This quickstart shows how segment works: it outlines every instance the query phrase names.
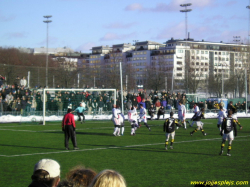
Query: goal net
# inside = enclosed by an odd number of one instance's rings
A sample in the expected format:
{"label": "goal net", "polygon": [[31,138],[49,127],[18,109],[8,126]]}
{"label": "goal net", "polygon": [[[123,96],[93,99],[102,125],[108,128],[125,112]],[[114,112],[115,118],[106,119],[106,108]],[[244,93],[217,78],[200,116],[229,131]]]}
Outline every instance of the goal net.
{"label": "goal net", "polygon": [[[49,88],[47,89],[43,89],[42,92],[42,121],[39,122],[45,126],[46,121],[60,121],[66,113],[68,108],[72,108],[74,111],[79,105],[82,101],[84,104],[86,109],[84,112],[85,117],[88,119],[105,119],[105,115],[106,116],[110,115],[110,105],[116,104],[116,100],[117,96],[116,93],[116,89],[54,89]],[[98,104],[101,98],[103,107],[99,107]]]}

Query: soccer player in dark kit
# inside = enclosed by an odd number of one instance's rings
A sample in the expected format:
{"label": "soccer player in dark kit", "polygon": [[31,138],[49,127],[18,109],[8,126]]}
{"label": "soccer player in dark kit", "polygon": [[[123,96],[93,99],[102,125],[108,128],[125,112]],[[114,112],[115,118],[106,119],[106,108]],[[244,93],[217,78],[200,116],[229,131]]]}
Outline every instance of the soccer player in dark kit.
{"label": "soccer player in dark kit", "polygon": [[175,130],[176,126],[181,127],[181,126],[182,125],[178,124],[178,120],[173,117],[174,113],[172,112],[170,112],[170,118],[166,119],[166,120],[163,126],[163,131],[167,133],[166,134],[165,149],[167,150],[168,142],[171,135],[171,142],[170,149],[173,149],[173,146],[175,134]]}

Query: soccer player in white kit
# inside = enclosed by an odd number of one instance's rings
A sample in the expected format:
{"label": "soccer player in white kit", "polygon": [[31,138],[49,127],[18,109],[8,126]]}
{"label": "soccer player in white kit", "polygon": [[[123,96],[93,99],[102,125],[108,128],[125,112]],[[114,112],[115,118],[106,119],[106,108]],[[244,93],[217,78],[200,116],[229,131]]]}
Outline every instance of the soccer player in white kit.
{"label": "soccer player in white kit", "polygon": [[131,125],[131,135],[135,135],[135,131],[136,131],[138,125],[137,122],[137,117],[138,117],[137,113],[136,108],[132,106],[130,110],[128,112],[128,120]]}
{"label": "soccer player in white kit", "polygon": [[120,136],[120,122],[117,107],[116,109],[116,105],[113,105],[112,114],[112,120],[114,124],[115,128],[114,129],[113,135],[116,136]]}
{"label": "soccer player in white kit", "polygon": [[223,119],[222,127],[221,136],[223,136],[221,146],[221,150],[219,154],[220,155],[224,154],[223,153],[223,151],[225,144],[225,143],[228,139],[228,147],[227,156],[231,156],[230,152],[231,150],[232,142],[237,135],[237,129],[236,120],[232,118],[232,110],[229,110],[228,113],[228,117]]}
{"label": "soccer player in white kit", "polygon": [[119,121],[120,125],[118,128],[119,128],[119,135],[120,133],[120,129],[121,131],[121,135],[123,136],[125,128],[124,130],[124,124],[125,118],[120,109],[118,105],[116,108]]}
{"label": "soccer player in white kit", "polygon": [[[177,103],[179,104],[178,107],[178,120],[180,120],[183,125],[184,129],[186,130],[187,129],[186,126],[186,120],[185,122],[186,116],[186,109],[185,104],[184,106],[181,100]],[[177,128],[178,130],[178,127]]]}
{"label": "soccer player in white kit", "polygon": [[140,126],[140,122],[144,122],[144,124],[149,130],[150,132],[151,130],[149,126],[148,127],[146,113],[147,113],[145,108],[144,108],[142,104],[140,104],[140,109],[139,118],[140,116],[139,120],[139,124]]}
{"label": "soccer player in white kit", "polygon": [[221,126],[224,118],[226,118],[226,114],[224,109],[223,106],[220,106],[220,111],[218,113],[218,121],[217,126],[219,130],[220,132],[221,130]]}

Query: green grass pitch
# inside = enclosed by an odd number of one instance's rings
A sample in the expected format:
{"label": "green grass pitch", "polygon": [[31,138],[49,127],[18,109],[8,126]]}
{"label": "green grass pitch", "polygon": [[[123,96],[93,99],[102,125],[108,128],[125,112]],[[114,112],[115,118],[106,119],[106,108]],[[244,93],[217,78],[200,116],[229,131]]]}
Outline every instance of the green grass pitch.
{"label": "green grass pitch", "polygon": [[[195,186],[190,184],[193,181],[203,181],[207,180],[222,181],[250,181],[250,169],[249,165],[250,157],[250,119],[243,118],[239,119],[244,130],[238,130],[238,135],[233,142],[231,152],[232,156],[219,155],[221,144],[221,137],[217,128],[217,119],[207,119],[202,121],[205,122],[204,129],[208,136],[203,136],[200,131],[196,132],[192,137],[189,133],[195,128],[188,127],[187,131],[182,128],[176,130],[175,142],[173,150],[165,150],[165,134],[162,127],[164,120],[147,121],[153,131],[150,132],[144,125],[136,131],[136,136],[130,136],[130,126],[128,122],[125,122],[125,132],[124,136],[116,137],[112,135],[113,131],[113,125],[111,121],[88,121],[83,124],[77,123],[77,139],[79,150],[72,150],[73,147],[70,141],[70,151],[64,150],[64,135],[61,130],[61,122],[49,122],[44,126],[36,123],[8,124],[0,124],[0,186],[7,186],[11,187],[22,186],[28,186],[31,181],[31,177],[35,163],[44,158],[49,158],[57,160],[61,166],[61,178],[63,179],[68,171],[76,165],[83,165],[98,172],[104,169],[113,169],[118,171],[124,176],[129,187],[161,187],[165,186],[184,187]],[[223,151],[226,152],[228,143]]]}

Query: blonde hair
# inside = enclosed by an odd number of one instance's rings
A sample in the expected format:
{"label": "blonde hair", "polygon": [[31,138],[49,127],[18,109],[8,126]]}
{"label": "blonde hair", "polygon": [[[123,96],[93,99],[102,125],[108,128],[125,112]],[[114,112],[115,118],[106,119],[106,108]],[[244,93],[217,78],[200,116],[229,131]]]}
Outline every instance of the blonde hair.
{"label": "blonde hair", "polygon": [[107,169],[102,171],[94,178],[92,182],[89,186],[90,187],[126,187],[126,183],[124,177],[119,173],[113,170],[111,170]]}

